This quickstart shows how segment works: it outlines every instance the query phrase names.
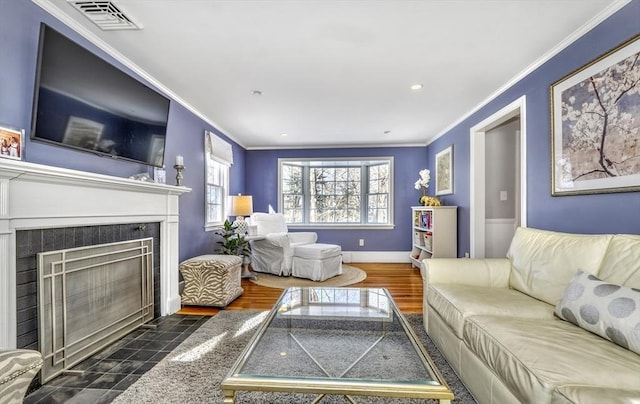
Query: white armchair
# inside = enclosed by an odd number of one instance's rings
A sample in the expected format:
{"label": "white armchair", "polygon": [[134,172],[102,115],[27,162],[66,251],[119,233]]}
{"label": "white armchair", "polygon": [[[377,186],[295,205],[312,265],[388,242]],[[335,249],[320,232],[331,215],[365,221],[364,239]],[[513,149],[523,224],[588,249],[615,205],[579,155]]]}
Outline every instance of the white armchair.
{"label": "white armchair", "polygon": [[292,271],[292,265],[294,253],[294,248],[297,246],[316,243],[318,235],[314,232],[295,232],[289,233],[285,218],[281,213],[275,213],[271,214],[258,212],[251,215],[251,224],[257,226],[257,236],[264,236],[264,239],[250,240],[251,251],[251,263],[253,271],[267,273],[282,276],[290,276]]}

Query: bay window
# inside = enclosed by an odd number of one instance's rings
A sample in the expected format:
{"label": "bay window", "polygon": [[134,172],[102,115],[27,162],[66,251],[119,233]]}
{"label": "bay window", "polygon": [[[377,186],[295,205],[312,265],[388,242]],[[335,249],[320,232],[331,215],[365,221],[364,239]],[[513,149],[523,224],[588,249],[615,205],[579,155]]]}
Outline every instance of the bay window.
{"label": "bay window", "polygon": [[393,157],[377,158],[317,159],[279,159],[279,209],[285,216],[289,225],[317,225],[345,227],[352,226],[386,226],[393,225],[392,210],[393,193],[392,195]]}

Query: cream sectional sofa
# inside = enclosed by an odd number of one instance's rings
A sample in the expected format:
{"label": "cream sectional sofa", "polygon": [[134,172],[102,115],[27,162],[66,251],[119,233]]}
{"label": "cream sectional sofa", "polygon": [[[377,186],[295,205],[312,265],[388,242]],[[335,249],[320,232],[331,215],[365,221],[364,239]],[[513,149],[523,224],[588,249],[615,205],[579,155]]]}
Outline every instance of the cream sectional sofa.
{"label": "cream sectional sofa", "polygon": [[[579,283],[578,269],[593,275],[605,282],[625,286],[621,290],[640,295],[640,235],[585,235],[562,233],[518,227],[505,259],[425,259],[421,271],[424,283],[424,324],[427,332],[479,403],[633,403],[640,404],[640,354],[619,345],[558,317],[555,312],[558,302],[569,303],[576,297],[569,293]],[[631,337],[640,340],[640,322],[629,325]],[[637,320],[640,307],[635,308],[632,295],[631,301]]]}

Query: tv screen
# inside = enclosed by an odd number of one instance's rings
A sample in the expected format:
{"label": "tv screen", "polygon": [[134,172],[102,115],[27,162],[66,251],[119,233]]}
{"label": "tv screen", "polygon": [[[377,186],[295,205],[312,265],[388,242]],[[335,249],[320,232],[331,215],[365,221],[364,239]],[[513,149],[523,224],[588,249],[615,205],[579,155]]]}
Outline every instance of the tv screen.
{"label": "tv screen", "polygon": [[31,138],[37,140],[106,156],[133,161],[157,167],[163,167],[166,131],[170,100],[46,25],[42,24],[41,30]]}

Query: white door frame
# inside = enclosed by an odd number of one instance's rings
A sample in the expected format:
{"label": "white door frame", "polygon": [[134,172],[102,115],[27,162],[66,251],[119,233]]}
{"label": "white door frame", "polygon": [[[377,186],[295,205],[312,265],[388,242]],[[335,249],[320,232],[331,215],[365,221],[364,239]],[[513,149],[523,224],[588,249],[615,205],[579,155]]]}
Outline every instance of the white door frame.
{"label": "white door frame", "polygon": [[526,199],[526,185],[526,96],[522,96],[470,129],[470,257],[475,258],[484,258],[485,254],[485,133],[514,117],[520,116],[520,197],[520,221],[519,226],[526,227],[527,218]]}

